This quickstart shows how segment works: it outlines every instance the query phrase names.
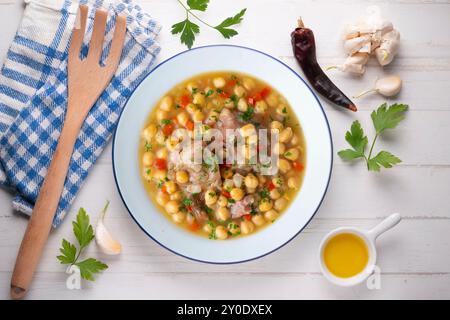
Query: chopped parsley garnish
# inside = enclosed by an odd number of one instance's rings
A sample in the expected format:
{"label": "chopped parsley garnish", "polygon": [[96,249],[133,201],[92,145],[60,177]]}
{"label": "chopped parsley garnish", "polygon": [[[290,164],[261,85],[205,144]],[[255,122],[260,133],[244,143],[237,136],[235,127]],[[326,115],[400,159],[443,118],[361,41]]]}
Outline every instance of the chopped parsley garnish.
{"label": "chopped parsley garnish", "polygon": [[214,90],[210,89],[205,93],[205,97],[207,97],[211,96],[214,92]]}
{"label": "chopped parsley garnish", "polygon": [[193,200],[192,202],[192,200],[188,198],[184,198],[182,201],[182,203],[184,206],[188,206],[192,205]]}
{"label": "chopped parsley garnish", "polygon": [[246,111],[240,114],[239,115],[240,120],[246,122],[250,121],[252,119],[254,112],[254,108],[250,107],[246,110]]}
{"label": "chopped parsley garnish", "polygon": [[266,187],[264,187],[259,193],[260,197],[264,199],[267,198],[271,197],[270,196],[270,193]]}
{"label": "chopped parsley garnish", "polygon": [[145,146],[144,145],[146,152],[147,150],[147,152],[152,150],[153,147],[152,144],[146,141]]}
{"label": "chopped parsley garnish", "polygon": [[170,124],[173,122],[169,119],[162,119],[161,122],[161,124],[166,125]]}
{"label": "chopped parsley garnish", "polygon": [[192,88],[192,94],[193,94],[197,93],[198,89],[199,88]]}
{"label": "chopped parsley garnish", "polygon": [[237,107],[238,102],[239,98],[236,94],[232,94],[234,95],[231,95],[230,99],[234,104],[235,107]]}

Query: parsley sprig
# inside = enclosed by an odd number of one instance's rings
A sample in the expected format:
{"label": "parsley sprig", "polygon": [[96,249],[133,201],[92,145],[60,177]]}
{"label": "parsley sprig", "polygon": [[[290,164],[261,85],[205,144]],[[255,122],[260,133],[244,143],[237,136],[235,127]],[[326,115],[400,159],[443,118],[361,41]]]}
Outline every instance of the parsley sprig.
{"label": "parsley sprig", "polygon": [[72,222],[73,228],[73,232],[78,242],[79,248],[65,239],[62,240],[62,245],[59,250],[61,254],[57,258],[61,264],[76,265],[80,270],[80,274],[83,279],[94,281],[93,275],[108,268],[107,265],[93,258],[89,258],[79,261],[81,255],[84,250],[91,242],[94,238],[94,233],[92,225],[90,223],[88,215],[85,210],[86,209],[80,208],[75,221]]}
{"label": "parsley sprig", "polygon": [[173,35],[180,34],[180,38],[181,42],[191,49],[195,40],[196,34],[200,34],[200,27],[189,19],[191,16],[205,25],[220,32],[224,38],[228,39],[238,34],[238,31],[229,27],[239,24],[242,20],[247,9],[243,9],[235,15],[224,20],[219,24],[215,26],[208,23],[201,19],[194,11],[206,12],[210,0],[187,0],[186,6],[181,0],[177,0],[180,5],[186,10],[186,19],[173,25],[171,31]]}
{"label": "parsley sprig", "polygon": [[354,121],[349,131],[346,132],[345,138],[352,148],[339,151],[338,154],[343,160],[351,161],[360,158],[364,158],[367,164],[368,170],[379,172],[381,167],[387,168],[391,168],[402,161],[399,158],[387,151],[380,151],[376,156],[372,156],[374,146],[379,136],[387,129],[394,129],[405,117],[405,112],[408,108],[408,105],[402,104],[393,104],[388,107],[386,103],[384,103],[376,110],[371,113],[371,117],[376,133],[371,145],[368,156],[366,156],[365,150],[368,143],[368,139],[363,130],[358,120]]}

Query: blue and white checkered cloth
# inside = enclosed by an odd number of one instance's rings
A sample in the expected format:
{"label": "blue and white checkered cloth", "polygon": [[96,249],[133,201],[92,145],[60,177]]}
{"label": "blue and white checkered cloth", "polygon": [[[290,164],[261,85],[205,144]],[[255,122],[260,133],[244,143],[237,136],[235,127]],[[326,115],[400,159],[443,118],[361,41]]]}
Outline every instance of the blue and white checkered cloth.
{"label": "blue and white checkered cloth", "polygon": [[[79,2],[68,0],[25,0],[28,2],[21,25],[8,52],[7,57],[0,74],[0,185],[11,190],[17,194],[13,200],[13,207],[18,211],[30,214],[54,151],[61,131],[67,104],[67,66],[68,48]],[[89,113],[76,142],[64,188],[53,223],[54,228],[60,224],[88,173],[115,130],[120,113],[130,95],[139,83],[148,73],[160,49],[155,39],[161,27],[138,6],[127,0],[83,0],[90,7],[87,33],[88,40],[92,29],[95,8],[107,9],[110,18],[107,24],[106,45],[111,41],[115,20],[113,16],[120,14],[127,17],[127,33],[121,61],[117,71],[112,80]],[[86,44],[82,50],[82,55],[88,53]]]}

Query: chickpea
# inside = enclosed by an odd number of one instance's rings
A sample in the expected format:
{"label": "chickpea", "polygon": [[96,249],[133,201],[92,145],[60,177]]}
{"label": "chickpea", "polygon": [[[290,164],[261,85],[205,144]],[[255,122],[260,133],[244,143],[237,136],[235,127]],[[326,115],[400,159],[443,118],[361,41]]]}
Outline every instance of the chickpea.
{"label": "chickpea", "polygon": [[185,126],[188,120],[189,120],[189,116],[188,115],[185,111],[180,111],[182,112],[179,112],[177,116],[177,120],[180,125]]}
{"label": "chickpea", "polygon": [[295,177],[291,177],[289,178],[287,183],[289,188],[294,189],[298,189],[300,185],[299,186],[299,181]]}
{"label": "chickpea", "polygon": [[218,197],[217,193],[213,190],[207,190],[204,196],[205,198],[205,204],[208,206],[210,206],[217,202]]}
{"label": "chickpea", "polygon": [[156,111],[156,117],[159,122],[163,120],[168,118],[168,112],[164,110],[160,109],[159,109],[157,110]]}
{"label": "chickpea", "polygon": [[165,138],[166,140],[165,136],[161,130],[160,130],[156,133],[155,138],[156,142],[161,145],[164,145],[165,143]]}
{"label": "chickpea", "polygon": [[228,201],[226,197],[222,195],[220,195],[217,201],[217,204],[221,207],[226,207],[228,203]]}
{"label": "chickpea", "polygon": [[142,137],[148,142],[152,141],[152,140],[155,136],[157,132],[157,128],[155,124],[150,124],[143,130],[142,135]]}
{"label": "chickpea", "polygon": [[267,96],[266,100],[267,104],[272,108],[275,108],[277,106],[278,102],[278,98],[276,94],[275,93],[271,93]]}
{"label": "chickpea", "polygon": [[299,144],[300,143],[300,139],[298,135],[296,134],[294,134],[291,139],[290,144],[291,146],[295,146]]}
{"label": "chickpea", "polygon": [[157,195],[156,196],[156,200],[159,205],[164,206],[165,206],[170,199],[168,194],[161,191],[158,191]]}
{"label": "chickpea", "polygon": [[244,191],[242,189],[238,188],[233,188],[230,192],[231,198],[236,201],[237,201],[241,200],[244,196]]}
{"label": "chickpea", "polygon": [[274,153],[280,155],[280,154],[284,154],[285,150],[285,145],[282,143],[278,142],[274,144],[273,149]]}
{"label": "chickpea", "polygon": [[292,137],[293,133],[292,128],[288,127],[286,127],[279,135],[279,141],[283,143],[289,142],[289,141]]}
{"label": "chickpea", "polygon": [[236,235],[240,233],[240,229],[239,225],[235,224],[237,223],[231,222],[230,222],[227,227],[228,227],[228,230],[231,234]]}
{"label": "chickpea", "polygon": [[219,118],[220,113],[215,110],[214,110],[212,111],[211,111],[208,117],[207,122],[216,123]]}
{"label": "chickpea", "polygon": [[279,159],[279,165],[278,163],[279,168],[282,173],[287,173],[290,169],[291,171],[291,166],[290,162],[285,159]]}
{"label": "chickpea", "polygon": [[204,224],[203,228],[202,228],[204,232],[210,234],[213,230],[213,226],[211,224],[207,223],[205,224]]}
{"label": "chickpea", "polygon": [[255,81],[251,78],[244,78],[242,82],[244,87],[249,91],[250,91],[255,88]]}
{"label": "chickpea", "polygon": [[185,110],[190,114],[194,114],[198,109],[198,108],[195,104],[191,103],[190,103],[186,106]]}
{"label": "chickpea", "polygon": [[159,103],[159,108],[162,110],[167,111],[167,112],[172,110],[174,103],[173,98],[170,96],[166,96],[162,98],[160,104]]}
{"label": "chickpea", "polygon": [[270,128],[273,129],[277,129],[281,132],[282,131],[284,126],[283,125],[281,122],[275,120],[270,123]]}
{"label": "chickpea", "polygon": [[180,223],[184,221],[186,217],[186,213],[180,211],[175,213],[172,216],[173,221],[176,223]]}
{"label": "chickpea", "polygon": [[287,116],[288,110],[287,112],[287,107],[285,105],[281,104],[276,108],[276,113],[282,116]]}
{"label": "chickpea", "polygon": [[290,148],[284,153],[284,157],[289,160],[292,161],[294,161],[298,159],[299,155],[299,150],[296,148]]}
{"label": "chickpea", "polygon": [[189,175],[186,171],[182,170],[176,172],[176,181],[181,184],[184,184],[188,182],[189,180]]}
{"label": "chickpea", "polygon": [[171,181],[167,181],[165,184],[166,190],[169,194],[172,194],[176,192],[177,190],[177,184],[175,182]]}
{"label": "chickpea", "polygon": [[226,82],[224,78],[222,77],[217,77],[213,79],[213,85],[217,88],[223,88],[225,86]]}
{"label": "chickpea", "polygon": [[246,91],[244,87],[239,85],[237,85],[236,87],[235,85],[233,92],[234,90],[234,94],[240,98],[244,96],[246,93]]}
{"label": "chickpea", "polygon": [[169,214],[173,214],[179,212],[179,204],[178,202],[174,200],[169,200],[165,205],[165,209]]}
{"label": "chickpea", "polygon": [[274,208],[278,211],[282,211],[283,210],[287,207],[288,202],[287,199],[283,198],[280,198],[276,200],[274,204]]}
{"label": "chickpea", "polygon": [[161,148],[157,150],[156,154],[157,158],[163,159],[167,159],[168,155],[168,151],[167,148]]}
{"label": "chickpea", "polygon": [[225,240],[228,236],[228,231],[224,226],[218,225],[215,230],[215,234],[217,238],[217,239],[221,240]]}
{"label": "chickpea", "polygon": [[153,174],[152,176],[155,180],[159,182],[160,181],[164,181],[166,179],[167,173],[165,170],[153,170]]}
{"label": "chickpea", "polygon": [[255,105],[255,110],[254,108],[255,113],[260,114],[264,113],[266,112],[268,107],[266,102],[263,100],[259,100],[261,101],[257,101]]}
{"label": "chickpea", "polygon": [[248,105],[245,99],[244,98],[240,98],[238,102],[238,103],[237,107],[239,111],[244,112],[246,112],[248,109]]}
{"label": "chickpea", "polygon": [[276,188],[270,191],[270,198],[273,200],[279,199],[281,196],[281,194],[278,188]]}
{"label": "chickpea", "polygon": [[240,227],[242,234],[248,234],[254,231],[255,226],[254,225],[251,221],[243,221],[240,223]]}
{"label": "chickpea", "polygon": [[257,214],[252,216],[252,221],[255,225],[259,227],[265,224],[265,222],[266,222],[264,218],[261,214]]}
{"label": "chickpea", "polygon": [[256,130],[254,125],[250,123],[245,125],[240,128],[240,132],[243,137],[248,137],[256,134]]}
{"label": "chickpea", "polygon": [[195,90],[193,89],[197,89],[197,84],[194,82],[189,82],[186,87],[186,89],[191,93]]}
{"label": "chickpea", "polygon": [[170,195],[170,200],[182,201],[181,200],[183,199],[184,195],[181,191],[176,191],[176,192]]}
{"label": "chickpea", "polygon": [[249,188],[254,189],[258,187],[259,183],[258,179],[252,174],[250,172],[245,178],[244,182],[246,187]]}
{"label": "chickpea", "polygon": [[205,117],[204,116],[203,112],[199,110],[197,110],[193,115],[193,121],[195,122],[199,122],[203,121]]}
{"label": "chickpea", "polygon": [[283,186],[284,182],[283,178],[279,177],[275,177],[272,179],[272,183],[276,186],[275,187],[279,188]]}
{"label": "chickpea", "polygon": [[148,167],[152,165],[155,159],[155,156],[153,152],[149,151],[148,151],[143,154],[142,161],[143,165]]}
{"label": "chickpea", "polygon": [[165,145],[168,151],[174,151],[179,143],[179,140],[173,136],[170,136],[166,141]]}
{"label": "chickpea", "polygon": [[264,217],[268,222],[272,222],[278,217],[278,213],[277,211],[272,209],[273,210],[270,210],[264,213]]}
{"label": "chickpea", "polygon": [[256,192],[256,188],[248,188],[247,186],[246,191],[246,193],[249,194],[254,194]]}
{"label": "chickpea", "polygon": [[262,200],[258,207],[261,212],[266,212],[273,208],[273,202],[271,200],[267,199],[262,199]]}
{"label": "chickpea", "polygon": [[230,213],[228,209],[229,208],[224,207],[219,207],[215,213],[215,217],[216,215],[217,220],[221,221],[225,221],[230,218]]}
{"label": "chickpea", "polygon": [[200,93],[195,93],[193,96],[193,103],[197,105],[203,106],[205,103],[205,98],[204,94]]}
{"label": "chickpea", "polygon": [[142,174],[144,179],[147,181],[150,181],[152,178],[152,169],[150,168],[143,168]]}

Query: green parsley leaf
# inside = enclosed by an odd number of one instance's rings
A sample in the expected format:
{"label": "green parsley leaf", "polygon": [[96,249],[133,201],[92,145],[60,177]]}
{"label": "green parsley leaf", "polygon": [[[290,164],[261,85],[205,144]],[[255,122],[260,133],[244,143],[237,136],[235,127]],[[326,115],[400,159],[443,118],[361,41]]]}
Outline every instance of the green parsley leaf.
{"label": "green parsley leaf", "polygon": [[[76,246],[65,239],[62,240],[62,245],[59,250],[61,254],[57,256],[57,258],[61,264],[76,265],[80,270],[81,277],[87,280],[94,281],[93,274],[97,273],[109,267],[107,265],[93,258],[89,258],[80,262],[78,261],[83,251],[94,238],[94,234],[92,226],[89,222],[89,217],[84,209],[80,208],[75,221],[72,222],[74,234],[78,241],[79,245],[79,249],[77,250]],[[109,202],[108,202],[104,208],[102,214],[106,212]]]}
{"label": "green parsley leaf", "polygon": [[89,217],[86,212],[84,208],[80,208],[75,221],[72,222],[73,226],[73,231],[77,239],[81,249],[87,246],[94,238],[94,234],[92,226],[90,224]]}
{"label": "green parsley leaf", "polygon": [[396,127],[400,121],[402,121],[405,117],[404,112],[408,109],[408,105],[402,104],[394,104],[388,107],[386,103],[382,104],[377,110],[372,112],[371,115],[372,120],[377,133],[378,134],[382,133],[385,129],[392,129]]}
{"label": "green parsley leaf", "polygon": [[191,10],[206,11],[207,7],[209,3],[209,0],[188,0],[187,3],[187,4]]}
{"label": "green parsley leaf", "polygon": [[228,27],[241,23],[239,22],[241,22],[246,11],[246,9],[242,9],[241,11],[234,16],[233,17],[229,17],[227,18],[214,28],[217,30],[222,34],[224,38],[228,39],[238,34],[239,33],[235,30]]}
{"label": "green parsley leaf", "polygon": [[382,166],[385,168],[392,168],[392,166],[396,164],[401,163],[401,160],[397,157],[390,153],[386,151],[380,151],[376,156],[368,160],[368,168],[370,171],[374,171],[379,172],[380,170],[380,166]]}
{"label": "green parsley leaf", "polygon": [[181,33],[181,37],[180,38],[182,43],[186,45],[189,49],[191,49],[195,40],[195,34],[197,34],[201,31],[198,25],[192,22],[188,19],[187,19],[183,21],[172,25],[172,31],[171,29],[172,34],[176,34]]}
{"label": "green parsley leaf", "polygon": [[376,156],[372,157],[372,154],[375,143],[382,132],[383,132],[387,129],[394,129],[405,116],[404,112],[405,112],[409,106],[402,104],[394,104],[388,107],[386,103],[384,103],[376,110],[371,113],[372,121],[376,131],[376,134],[372,142],[369,153],[366,157],[365,150],[368,143],[368,139],[363,130],[360,123],[357,120],[353,122],[350,131],[346,131],[345,139],[353,149],[347,149],[339,151],[338,154],[342,159],[348,161],[360,158],[364,158],[366,162],[368,170],[379,172],[381,167],[387,168],[391,168],[402,161],[399,158],[387,151],[380,151]]}
{"label": "green parsley leaf", "polygon": [[207,97],[211,96],[214,92],[214,90],[212,89],[210,89],[206,92],[205,97]]}
{"label": "green parsley leaf", "polygon": [[62,247],[59,249],[62,255],[57,256],[57,259],[61,261],[59,262],[62,264],[72,264],[75,262],[77,250],[75,246],[65,239],[63,239],[62,242]]}
{"label": "green parsley leaf", "polygon": [[80,274],[82,278],[90,281],[94,281],[93,274],[99,273],[100,272],[108,268],[109,267],[105,264],[93,258],[89,258],[85,260],[80,262],[75,263],[75,265],[79,267],[80,271]]}

